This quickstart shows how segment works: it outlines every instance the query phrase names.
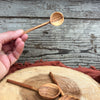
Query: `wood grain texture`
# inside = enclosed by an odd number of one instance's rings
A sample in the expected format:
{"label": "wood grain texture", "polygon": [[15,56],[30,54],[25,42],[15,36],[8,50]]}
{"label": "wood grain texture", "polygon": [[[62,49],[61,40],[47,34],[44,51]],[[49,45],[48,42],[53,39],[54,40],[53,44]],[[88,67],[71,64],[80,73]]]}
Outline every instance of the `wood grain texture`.
{"label": "wood grain texture", "polygon": [[[33,62],[39,59],[50,60],[48,61],[54,60],[58,60],[62,62],[67,65],[75,67],[79,65],[87,66],[91,65],[95,65],[98,69],[99,68],[100,60],[100,30],[99,32],[100,25],[100,21],[94,20],[78,20],[66,19],[62,26],[55,27],[51,25],[50,24],[41,28],[36,30],[29,33],[29,38],[26,43],[24,51],[22,55],[19,60],[19,62],[23,62],[28,61]],[[1,32],[10,30],[14,30],[22,28],[22,29],[26,30],[31,27],[38,25],[49,20],[50,19],[33,19],[25,18],[27,19],[17,18],[10,18],[9,20],[4,18],[3,17],[0,21],[1,27],[0,25]]]}
{"label": "wood grain texture", "polygon": [[55,11],[59,11],[63,13],[65,17],[70,18],[95,18],[100,19],[100,1],[98,0],[92,0],[94,1],[88,0],[0,0],[0,16],[9,17],[7,16],[20,17],[49,17],[51,13]]}
{"label": "wood grain texture", "polygon": [[[80,99],[81,100],[100,100],[100,85],[90,77],[87,75],[77,71],[67,68],[56,66],[40,66],[36,67],[33,67],[27,68],[17,71],[14,73],[7,76],[4,80],[0,82],[0,100],[43,100],[45,99],[41,99],[39,95],[36,92],[26,89],[20,87],[12,84],[6,83],[7,79],[17,80],[16,81],[27,84],[33,86],[38,89],[38,88],[44,84],[51,82],[51,80],[48,74],[51,72],[54,74],[57,81],[65,94],[66,95],[71,95],[76,97]],[[55,99],[53,100],[58,100],[59,98]],[[6,97],[5,95],[6,93]],[[73,98],[72,100],[74,100]]]}
{"label": "wood grain texture", "polygon": [[49,21],[49,17],[52,12],[56,11],[60,11],[64,14],[65,20],[63,25],[57,27],[51,26],[53,25],[48,25],[29,33],[29,38],[26,43],[24,51],[18,62],[24,62],[26,61],[33,62],[40,59],[49,60],[49,61],[58,60],[65,64],[66,65],[73,67],[77,67],[78,65],[87,66],[93,65],[97,67],[95,68],[100,68],[100,1],[98,0],[92,0],[94,1],[88,0],[39,0],[1,0],[0,3],[0,32],[3,32],[11,30],[22,29],[27,30],[27,29],[40,24],[45,23],[43,22]]}

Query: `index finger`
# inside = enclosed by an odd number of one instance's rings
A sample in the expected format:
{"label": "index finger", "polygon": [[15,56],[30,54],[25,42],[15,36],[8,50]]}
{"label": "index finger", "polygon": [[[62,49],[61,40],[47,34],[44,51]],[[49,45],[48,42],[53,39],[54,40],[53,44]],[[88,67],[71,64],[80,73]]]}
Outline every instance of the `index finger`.
{"label": "index finger", "polygon": [[11,31],[5,32],[0,34],[0,43],[3,44],[10,42],[11,40],[15,40],[16,39],[24,34],[24,30],[21,29],[16,31]]}

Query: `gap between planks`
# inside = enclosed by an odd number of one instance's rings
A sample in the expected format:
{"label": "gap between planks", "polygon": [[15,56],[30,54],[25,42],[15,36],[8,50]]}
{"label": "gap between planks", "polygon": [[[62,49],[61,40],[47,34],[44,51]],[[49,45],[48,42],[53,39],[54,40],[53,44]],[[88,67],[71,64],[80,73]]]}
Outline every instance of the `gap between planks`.
{"label": "gap between planks", "polygon": [[[31,17],[27,16],[0,16],[0,18],[8,18],[6,19],[13,18],[19,18],[26,19],[24,18],[29,19],[50,19],[50,17],[35,17],[29,16]],[[100,20],[100,18],[80,18],[76,17],[78,18],[70,17],[64,17],[64,19],[70,19],[83,20]]]}

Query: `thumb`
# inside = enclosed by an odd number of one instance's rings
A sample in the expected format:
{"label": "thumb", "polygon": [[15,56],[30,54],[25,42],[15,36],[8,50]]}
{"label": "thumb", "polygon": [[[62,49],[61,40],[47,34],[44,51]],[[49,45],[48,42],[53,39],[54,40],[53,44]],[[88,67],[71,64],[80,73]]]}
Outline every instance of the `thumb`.
{"label": "thumb", "polygon": [[24,30],[20,29],[21,30],[11,31],[5,32],[0,34],[0,43],[4,44],[11,41],[11,40],[15,40],[16,39],[24,34]]}

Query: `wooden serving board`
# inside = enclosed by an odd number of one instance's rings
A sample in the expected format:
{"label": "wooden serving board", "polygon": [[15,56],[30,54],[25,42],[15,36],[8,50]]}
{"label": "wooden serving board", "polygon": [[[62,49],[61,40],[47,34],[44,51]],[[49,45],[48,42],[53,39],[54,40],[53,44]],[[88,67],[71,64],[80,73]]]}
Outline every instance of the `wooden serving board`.
{"label": "wooden serving board", "polygon": [[[5,79],[0,82],[0,100],[44,100],[37,94],[39,93],[34,92],[34,91],[23,88],[6,82],[7,79],[10,79],[21,82],[31,85],[37,88],[38,88],[42,85],[46,83],[51,82],[51,80],[48,74],[51,72],[53,73],[56,79],[63,90],[65,94],[70,94],[77,97],[81,100],[100,100],[100,85],[94,80],[90,77],[89,76],[77,71],[67,68],[56,66],[40,66],[38,67],[32,67],[23,69],[15,72],[15,73],[8,75]],[[59,97],[55,99],[56,100],[58,100]]]}

